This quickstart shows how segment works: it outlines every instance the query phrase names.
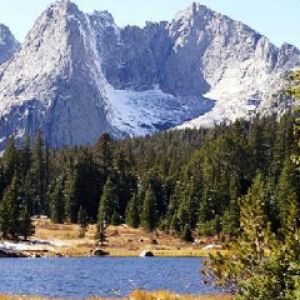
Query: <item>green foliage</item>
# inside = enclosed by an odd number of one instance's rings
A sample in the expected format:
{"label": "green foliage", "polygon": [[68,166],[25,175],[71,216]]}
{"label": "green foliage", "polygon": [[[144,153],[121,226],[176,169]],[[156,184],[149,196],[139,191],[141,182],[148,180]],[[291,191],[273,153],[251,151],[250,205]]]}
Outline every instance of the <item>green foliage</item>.
{"label": "green foliage", "polygon": [[49,210],[47,198],[48,179],[49,173],[47,162],[47,151],[45,148],[44,143],[43,136],[40,131],[35,138],[35,142],[32,149],[32,162],[30,172],[31,189],[33,201],[33,213],[47,214]]}
{"label": "green foliage", "polygon": [[[276,240],[274,235],[270,231],[269,221],[266,212],[266,204],[268,201],[268,191],[262,175],[258,173],[247,195],[241,199],[241,234],[237,239],[229,245],[228,253],[225,255],[218,254],[215,256],[211,256],[206,266],[205,274],[209,280],[211,280],[224,287],[236,295],[235,299],[242,300],[281,300],[296,299],[299,292],[298,282],[300,274],[299,256],[300,245],[299,232],[295,225],[296,220],[290,223],[289,234],[283,242]],[[293,214],[294,218],[298,218],[298,215]]]}
{"label": "green foliage", "polygon": [[16,239],[20,236],[23,236],[25,240],[34,233],[34,230],[31,221],[29,210],[26,203],[23,202],[20,196],[21,195],[20,191],[21,189],[20,184],[17,177],[14,176],[10,185],[6,189],[2,201],[0,205],[0,230],[4,238],[9,238]]}
{"label": "green foliage", "polygon": [[[290,96],[294,96],[299,102],[300,98],[300,70],[298,70],[291,75],[290,81],[290,85],[287,91]],[[293,155],[294,161],[299,167],[300,165],[300,115],[299,117],[300,109],[298,104],[298,107],[295,121],[294,132],[295,137],[297,142],[298,148]]]}
{"label": "green foliage", "polygon": [[201,236],[215,236],[221,232],[221,222],[219,216],[215,217],[215,218],[205,222],[206,223],[199,223],[197,229],[198,235]]}
{"label": "green foliage", "polygon": [[50,196],[50,212],[51,220],[55,223],[63,224],[65,219],[65,206],[64,187],[63,182],[61,178],[59,178],[56,182],[53,190]]}
{"label": "green foliage", "polygon": [[116,189],[116,186],[114,182],[111,177],[109,177],[104,187],[102,195],[100,201],[98,215],[98,224],[109,224],[113,223],[114,224],[119,223],[118,220],[118,210],[119,206],[118,203],[119,201]]}
{"label": "green foliage", "polygon": [[240,224],[240,208],[238,199],[231,199],[230,204],[229,202],[229,207],[225,212],[222,218],[222,232],[226,235],[232,236],[236,236],[239,234]]}
{"label": "green foliage", "polygon": [[139,209],[139,200],[137,195],[135,194],[134,194],[129,203],[126,211],[126,218],[125,220],[128,225],[134,228],[138,228],[139,224],[140,224]]}
{"label": "green foliage", "polygon": [[24,207],[23,207],[20,213],[19,221],[19,225],[18,232],[20,235],[24,237],[24,240],[27,240],[28,237],[34,234],[35,230],[35,229],[32,223],[29,210],[27,206],[26,206]]}
{"label": "green foliage", "polygon": [[287,158],[284,164],[276,189],[275,196],[278,214],[279,222],[280,233],[282,238],[287,238],[290,234],[292,230],[293,233],[298,223],[299,209],[299,203],[297,199],[299,199],[299,188],[298,184],[299,180],[299,175],[296,170],[296,166],[289,157]]}
{"label": "green foliage", "polygon": [[141,224],[144,229],[150,231],[154,230],[157,225],[158,221],[157,201],[156,196],[152,188],[148,188],[145,194],[145,198],[141,215]]}
{"label": "green foliage", "polygon": [[66,213],[67,220],[73,223],[77,223],[77,219],[79,206],[79,201],[77,191],[79,183],[77,174],[76,171],[74,175],[69,175],[65,185],[65,215]]}
{"label": "green foliage", "polygon": [[16,240],[19,228],[19,213],[20,200],[18,190],[18,185],[17,178],[18,177],[14,176],[11,184],[5,191],[3,199],[1,204],[0,211],[0,228],[3,235],[5,237],[9,236]]}
{"label": "green foliage", "polygon": [[[285,235],[282,230],[283,222],[291,222],[283,215],[290,216],[298,210],[291,207],[299,204],[299,192],[291,193],[292,180],[286,180],[292,176],[283,175],[284,163],[297,149],[297,138],[292,134],[296,116],[290,112],[278,120],[277,116],[256,118],[249,122],[239,120],[229,126],[222,125],[209,129],[164,132],[150,137],[113,141],[107,133],[100,137],[95,146],[66,148],[58,150],[48,150],[45,146],[42,134],[39,132],[32,145],[28,136],[24,138],[24,144],[16,146],[13,136],[8,142],[5,153],[0,159],[0,206],[8,206],[3,195],[11,185],[15,173],[18,181],[18,212],[26,203],[31,215],[47,214],[56,222],[81,223],[80,216],[83,210],[89,223],[119,224],[125,221],[134,227],[142,226],[148,230],[159,228],[175,235],[182,236],[186,225],[199,235],[217,235],[224,234],[232,238],[240,234],[241,202],[245,197],[258,170],[263,176],[267,201],[264,210],[272,231],[278,235]],[[287,200],[283,198],[288,194],[292,196]],[[288,212],[286,202],[290,203]]]}

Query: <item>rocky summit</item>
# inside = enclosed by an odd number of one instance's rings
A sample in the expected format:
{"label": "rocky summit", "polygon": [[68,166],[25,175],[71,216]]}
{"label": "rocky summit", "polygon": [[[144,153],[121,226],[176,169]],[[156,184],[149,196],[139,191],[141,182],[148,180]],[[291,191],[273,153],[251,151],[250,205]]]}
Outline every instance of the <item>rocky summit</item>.
{"label": "rocky summit", "polygon": [[60,0],[51,5],[38,19],[20,47],[6,27],[0,25],[0,148],[4,147],[7,139],[11,134],[20,140],[26,132],[32,137],[40,130],[44,133],[48,146],[55,147],[94,143],[102,133],[107,132],[118,138],[123,137],[149,134],[168,128],[191,128],[232,121],[238,118],[248,118],[258,113],[281,112],[292,104],[292,100],[284,98],[280,92],[286,83],[285,74],[290,70],[300,65],[300,51],[292,45],[285,44],[279,48],[272,44],[268,39],[247,26],[197,3],[181,12],[171,22],[147,23],[143,29],[136,26],[118,27],[110,13],[105,11],[86,14],[80,11],[76,5],[67,0]]}
{"label": "rocky summit", "polygon": [[20,45],[19,43],[14,37],[7,26],[0,24],[0,65],[5,62],[14,55],[14,54],[18,49]]}

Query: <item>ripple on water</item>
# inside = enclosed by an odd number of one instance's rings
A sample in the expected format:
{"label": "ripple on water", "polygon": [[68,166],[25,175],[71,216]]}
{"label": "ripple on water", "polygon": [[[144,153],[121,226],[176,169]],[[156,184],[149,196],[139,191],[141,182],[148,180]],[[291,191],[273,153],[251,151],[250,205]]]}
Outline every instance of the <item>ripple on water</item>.
{"label": "ripple on water", "polygon": [[202,259],[195,258],[120,258],[104,257],[106,258],[64,258],[42,259],[0,259],[0,293],[21,294],[49,296],[47,297],[81,298],[95,295],[109,297],[126,296],[137,288],[151,291],[156,290],[165,289],[173,291],[177,293],[205,294],[217,292],[214,288],[203,284],[200,271],[202,264]]}

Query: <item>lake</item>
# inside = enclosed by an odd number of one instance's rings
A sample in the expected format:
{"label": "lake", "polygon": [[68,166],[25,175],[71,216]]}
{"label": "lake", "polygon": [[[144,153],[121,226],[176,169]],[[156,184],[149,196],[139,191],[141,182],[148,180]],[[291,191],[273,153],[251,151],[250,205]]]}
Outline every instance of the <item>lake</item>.
{"label": "lake", "polygon": [[213,288],[203,284],[200,272],[202,265],[203,259],[199,258],[120,258],[106,257],[104,258],[61,258],[39,259],[0,259],[0,293],[9,294],[42,295],[40,296],[71,298],[82,298],[95,295],[95,296],[116,297],[126,296],[136,289],[143,289],[149,291],[165,289],[178,293],[183,294],[189,293],[194,294],[210,294],[217,291]]}

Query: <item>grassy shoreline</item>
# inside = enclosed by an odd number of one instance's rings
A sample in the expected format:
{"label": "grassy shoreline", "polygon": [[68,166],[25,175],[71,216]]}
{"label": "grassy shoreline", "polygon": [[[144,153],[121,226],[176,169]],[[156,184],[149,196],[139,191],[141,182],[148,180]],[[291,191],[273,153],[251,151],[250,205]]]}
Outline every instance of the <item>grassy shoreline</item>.
{"label": "grassy shoreline", "polygon": [[[151,251],[154,255],[156,257],[207,257],[212,254],[216,254],[218,252],[225,253],[225,250],[205,250],[189,249],[175,250],[173,249],[167,250],[145,249]],[[103,247],[102,249],[108,252],[110,254],[106,257],[139,257],[141,252],[142,251],[132,251],[127,249],[117,248]],[[91,257],[90,253],[83,253],[79,249],[73,248],[75,249],[67,249],[66,252],[60,253],[61,256],[66,257]]]}
{"label": "grassy shoreline", "polygon": [[[205,257],[218,251],[218,249],[205,249],[205,246],[215,243],[215,240],[203,240],[199,243],[194,244],[185,242],[176,236],[170,235],[160,231],[150,232],[146,232],[141,229],[134,229],[124,225],[122,226],[110,226],[107,230],[107,241],[105,246],[100,247],[104,251],[109,253],[109,256],[116,257],[138,257],[144,250],[151,251],[155,256],[162,257]],[[78,236],[80,229],[78,225],[66,224],[53,224],[49,219],[44,220],[36,220],[34,224],[36,228],[35,234],[32,238],[32,240],[45,242],[45,245],[38,245],[26,253],[33,257],[45,256],[82,257],[91,256],[94,250],[100,246],[95,242],[94,238],[96,230],[96,226],[88,226],[84,238],[79,238]]]}

